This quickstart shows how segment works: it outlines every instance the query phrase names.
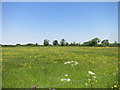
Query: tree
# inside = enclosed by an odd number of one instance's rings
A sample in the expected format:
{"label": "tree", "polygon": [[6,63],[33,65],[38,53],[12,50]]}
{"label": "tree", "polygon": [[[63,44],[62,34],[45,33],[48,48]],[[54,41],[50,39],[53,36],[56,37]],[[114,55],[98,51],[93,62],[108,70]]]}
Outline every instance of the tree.
{"label": "tree", "polygon": [[104,39],[101,43],[106,46],[110,45],[109,44],[109,40],[107,38],[105,41]]}
{"label": "tree", "polygon": [[115,40],[114,45],[117,45],[117,41],[116,42]]}
{"label": "tree", "polygon": [[91,40],[91,46],[96,46],[100,41],[100,39],[99,38],[95,38]]}
{"label": "tree", "polygon": [[38,46],[40,44],[36,43],[35,46]]}
{"label": "tree", "polygon": [[56,45],[54,46],[58,45],[58,41],[56,40],[54,40],[53,43],[53,45]]}
{"label": "tree", "polygon": [[49,40],[45,39],[43,44],[45,45],[43,46],[48,46],[49,44]]}
{"label": "tree", "polygon": [[76,43],[75,46],[79,46],[79,43]]}
{"label": "tree", "polygon": [[33,43],[30,43],[26,44],[26,46],[34,46],[34,44]]}
{"label": "tree", "polygon": [[85,43],[84,41],[83,46],[90,46],[90,41],[86,42]]}
{"label": "tree", "polygon": [[74,47],[76,44],[74,40],[73,45]]}
{"label": "tree", "polygon": [[69,43],[67,42],[66,41],[65,46],[69,46]]}
{"label": "tree", "polygon": [[78,46],[81,46],[80,42],[79,44],[78,42]]}
{"label": "tree", "polygon": [[65,46],[65,39],[63,39],[60,41],[61,45],[61,46]]}
{"label": "tree", "polygon": [[70,43],[69,46],[73,46],[73,43]]}
{"label": "tree", "polygon": [[99,38],[95,38],[87,42],[84,42],[83,46],[96,46],[100,41],[100,39]]}
{"label": "tree", "polygon": [[21,46],[21,44],[17,44],[14,46]]}

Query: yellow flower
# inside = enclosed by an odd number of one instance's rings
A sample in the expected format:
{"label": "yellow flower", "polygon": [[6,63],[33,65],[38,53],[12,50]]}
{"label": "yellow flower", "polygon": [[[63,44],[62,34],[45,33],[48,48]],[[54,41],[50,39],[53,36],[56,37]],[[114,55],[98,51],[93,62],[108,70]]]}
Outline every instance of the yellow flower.
{"label": "yellow flower", "polygon": [[117,85],[114,85],[114,87],[117,87]]}

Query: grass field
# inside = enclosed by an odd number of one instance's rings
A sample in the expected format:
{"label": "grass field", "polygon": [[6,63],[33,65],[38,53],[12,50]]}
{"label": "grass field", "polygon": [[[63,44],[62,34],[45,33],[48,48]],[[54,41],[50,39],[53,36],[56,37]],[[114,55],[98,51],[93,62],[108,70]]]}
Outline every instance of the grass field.
{"label": "grass field", "polygon": [[118,83],[118,48],[116,47],[72,47],[68,46],[70,47],[3,47],[2,50],[2,59],[3,57],[2,64],[2,87],[5,88],[31,88],[33,85],[38,88],[112,88],[112,87],[117,85]]}

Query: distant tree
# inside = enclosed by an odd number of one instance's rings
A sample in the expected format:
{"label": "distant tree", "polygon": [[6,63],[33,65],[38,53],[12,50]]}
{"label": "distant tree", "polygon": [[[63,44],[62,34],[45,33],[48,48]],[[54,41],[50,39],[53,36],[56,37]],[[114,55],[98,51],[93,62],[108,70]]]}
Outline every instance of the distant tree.
{"label": "distant tree", "polygon": [[62,39],[60,42],[61,47],[62,46],[65,46],[65,39]]}
{"label": "distant tree", "polygon": [[53,43],[53,45],[57,46],[58,45],[58,41],[56,40],[54,40]]}
{"label": "distant tree", "polygon": [[99,38],[95,38],[91,40],[91,46],[96,46],[100,41],[100,39]]}
{"label": "distant tree", "polygon": [[14,46],[21,46],[21,44],[17,44]]}
{"label": "distant tree", "polygon": [[69,46],[69,43],[67,42],[66,41],[65,46]]}
{"label": "distant tree", "polygon": [[97,45],[100,41],[100,39],[99,38],[95,38],[87,42],[85,42],[84,41],[83,46],[97,46]]}
{"label": "distant tree", "polygon": [[43,43],[45,45],[43,46],[48,46],[49,44],[49,40],[45,39]]}
{"label": "distant tree", "polygon": [[69,46],[73,46],[73,43],[70,43]]}
{"label": "distant tree", "polygon": [[79,43],[76,43],[75,46],[79,46]]}
{"label": "distant tree", "polygon": [[90,46],[90,41],[86,42],[85,43],[84,41],[83,46]]}
{"label": "distant tree", "polygon": [[81,46],[80,42],[79,44],[78,42],[78,46]]}
{"label": "distant tree", "polygon": [[116,42],[115,40],[114,45],[117,45],[117,41]]}
{"label": "distant tree", "polygon": [[74,40],[73,45],[74,47],[76,44]]}
{"label": "distant tree", "polygon": [[34,44],[33,43],[29,43],[24,46],[34,46]]}
{"label": "distant tree", "polygon": [[38,46],[40,44],[36,43],[35,46]]}
{"label": "distant tree", "polygon": [[109,40],[107,38],[105,41],[104,39],[101,43],[106,46],[109,46]]}
{"label": "distant tree", "polygon": [[109,46],[112,47],[117,47],[118,46],[119,48],[120,44],[119,42],[118,44],[116,40],[114,43],[110,43]]}

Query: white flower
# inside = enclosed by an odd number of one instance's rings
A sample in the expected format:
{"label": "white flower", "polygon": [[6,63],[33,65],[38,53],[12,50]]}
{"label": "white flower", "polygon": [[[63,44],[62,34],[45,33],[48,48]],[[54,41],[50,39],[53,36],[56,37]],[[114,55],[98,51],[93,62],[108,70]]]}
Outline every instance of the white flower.
{"label": "white flower", "polygon": [[67,62],[64,62],[64,64],[67,64]]}
{"label": "white flower", "polygon": [[77,65],[79,63],[76,61],[66,61],[68,62],[64,62],[64,64],[71,64],[71,66]]}
{"label": "white flower", "polygon": [[76,66],[78,63],[79,62],[75,62]]}
{"label": "white flower", "polygon": [[67,63],[71,63],[69,60]]}
{"label": "white flower", "polygon": [[88,71],[89,74],[94,75],[96,74],[91,71]]}
{"label": "white flower", "polygon": [[61,81],[64,81],[64,79],[61,79]]}
{"label": "white flower", "polygon": [[96,76],[93,76],[93,78],[96,78]]}
{"label": "white flower", "polygon": [[64,81],[68,79],[66,79],[61,79],[61,81]]}
{"label": "white flower", "polygon": [[68,76],[66,73],[65,76]]}
{"label": "white flower", "polygon": [[71,81],[70,77],[69,79],[68,77],[67,81]]}
{"label": "white flower", "polygon": [[88,85],[88,83],[85,83],[85,85]]}

